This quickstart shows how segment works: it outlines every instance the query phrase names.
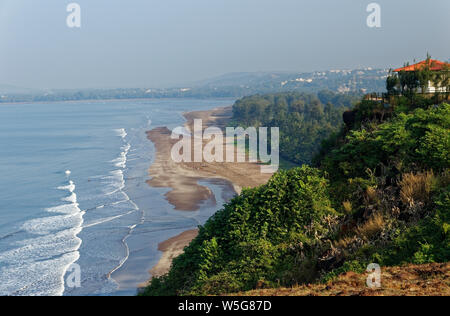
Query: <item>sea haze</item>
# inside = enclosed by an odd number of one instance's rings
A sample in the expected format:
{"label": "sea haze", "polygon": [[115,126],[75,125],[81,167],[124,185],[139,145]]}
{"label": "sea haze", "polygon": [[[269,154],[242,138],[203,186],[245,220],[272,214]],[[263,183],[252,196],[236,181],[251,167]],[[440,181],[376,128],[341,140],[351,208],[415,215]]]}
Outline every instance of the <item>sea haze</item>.
{"label": "sea haze", "polygon": [[[163,198],[168,189],[153,189],[144,182],[149,179],[148,169],[154,158],[154,146],[146,137],[145,131],[160,126],[176,127],[183,124],[182,112],[209,109],[232,104],[234,100],[226,99],[203,100],[185,99],[166,99],[162,100],[140,100],[64,102],[19,104],[0,104],[0,295],[134,295],[137,285],[149,279],[148,271],[159,260],[158,243],[203,223],[228,198],[222,194],[227,184],[215,182],[201,182],[217,194],[214,200],[207,201],[198,212],[178,212]],[[68,268],[75,262],[81,271],[81,287],[69,287],[66,281]]]}

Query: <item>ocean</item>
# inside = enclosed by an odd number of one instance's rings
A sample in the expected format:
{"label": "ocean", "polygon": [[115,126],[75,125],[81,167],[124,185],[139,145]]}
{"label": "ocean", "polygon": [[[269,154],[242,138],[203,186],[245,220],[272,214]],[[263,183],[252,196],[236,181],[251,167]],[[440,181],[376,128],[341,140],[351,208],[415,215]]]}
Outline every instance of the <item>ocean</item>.
{"label": "ocean", "polygon": [[157,249],[159,243],[205,222],[229,198],[226,194],[226,184],[219,181],[201,181],[214,192],[214,198],[204,203],[198,212],[176,212],[163,196],[169,189],[152,188],[145,183],[150,178],[148,170],[155,156],[154,145],[147,139],[145,131],[164,125],[171,129],[184,124],[183,112],[208,109],[234,104],[230,99],[157,99],[144,100],[87,101],[19,104],[0,104],[0,295],[58,296],[63,295],[135,295],[137,286],[149,279],[149,271],[160,259],[161,254]]}

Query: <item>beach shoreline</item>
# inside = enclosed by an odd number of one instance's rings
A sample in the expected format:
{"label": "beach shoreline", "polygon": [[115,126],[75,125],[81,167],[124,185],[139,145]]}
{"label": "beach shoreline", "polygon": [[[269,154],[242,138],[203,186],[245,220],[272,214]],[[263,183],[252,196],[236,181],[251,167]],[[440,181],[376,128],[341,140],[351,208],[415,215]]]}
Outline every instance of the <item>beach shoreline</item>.
{"label": "beach shoreline", "polygon": [[[252,188],[264,184],[270,179],[271,175],[262,173],[260,164],[247,162],[241,163],[218,163],[214,162],[210,163],[205,162],[199,163],[189,162],[175,163],[171,158],[171,148],[178,140],[171,139],[172,131],[165,127],[159,127],[147,132],[148,139],[156,146],[156,157],[154,163],[150,166],[149,173],[151,178],[146,184],[156,188],[171,188],[165,195],[167,201],[174,206],[174,211],[190,212],[198,210],[204,201],[214,198],[213,193],[208,187],[199,184],[200,180],[214,181],[220,180],[229,184],[228,193],[239,194],[243,188]],[[180,255],[183,251],[198,234],[198,228],[181,233],[159,244],[158,250],[162,252],[161,260],[149,272],[152,277],[161,277],[169,272],[173,259]],[[224,130],[232,116],[232,107],[228,106],[206,111],[195,111],[182,114],[186,120],[185,128],[192,131],[194,119],[202,119],[204,129],[214,126]],[[141,288],[147,286],[151,279],[145,284],[140,284]],[[223,146],[230,140],[225,140]],[[217,209],[221,209],[218,204]]]}
{"label": "beach shoreline", "polygon": [[170,267],[172,260],[182,254],[184,249],[198,234],[198,229],[194,229],[186,231],[163,242],[158,245],[158,250],[162,252],[162,256],[158,263],[151,269],[150,274],[154,277],[159,277],[165,275],[168,271],[168,266]]}

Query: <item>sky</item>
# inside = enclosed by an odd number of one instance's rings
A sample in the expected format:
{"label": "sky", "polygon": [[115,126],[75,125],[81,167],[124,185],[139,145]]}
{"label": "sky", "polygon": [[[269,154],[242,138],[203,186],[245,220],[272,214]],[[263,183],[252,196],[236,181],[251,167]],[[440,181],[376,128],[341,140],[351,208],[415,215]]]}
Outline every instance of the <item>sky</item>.
{"label": "sky", "polygon": [[[450,56],[450,34],[450,0],[375,0],[381,7],[381,28],[369,28],[366,21],[369,14],[366,9],[372,0],[73,0],[0,0],[0,84],[36,89],[57,89],[159,87],[179,86],[232,72],[286,71],[303,72],[336,69],[353,69],[362,67],[391,68],[402,66],[406,61],[423,60],[428,52],[435,58],[447,60]],[[68,28],[66,21],[68,14],[66,7],[73,2],[79,3],[81,10],[81,28]]]}

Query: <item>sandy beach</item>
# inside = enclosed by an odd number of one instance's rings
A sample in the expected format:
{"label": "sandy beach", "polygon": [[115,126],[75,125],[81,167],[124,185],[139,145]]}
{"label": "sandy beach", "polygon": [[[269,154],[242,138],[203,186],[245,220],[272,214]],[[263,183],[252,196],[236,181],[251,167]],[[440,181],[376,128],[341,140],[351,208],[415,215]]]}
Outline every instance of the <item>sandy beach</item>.
{"label": "sandy beach", "polygon": [[193,230],[190,230],[182,233],[159,244],[158,249],[159,251],[163,252],[162,257],[158,263],[149,273],[154,277],[159,277],[165,275],[168,271],[171,265],[173,259],[182,254],[185,247],[196,237],[198,233],[197,229]]}
{"label": "sandy beach", "polygon": [[[213,193],[206,187],[199,184],[199,180],[211,180],[218,179],[229,182],[230,186],[235,194],[239,194],[244,187],[255,187],[265,183],[270,179],[271,175],[261,173],[260,164],[247,162],[243,163],[219,163],[215,162],[211,163],[206,162],[198,163],[176,163],[171,158],[171,148],[178,140],[171,140],[172,131],[164,127],[160,127],[148,132],[147,136],[154,144],[157,151],[155,161],[150,168],[149,172],[152,179],[148,181],[149,186],[160,188],[171,188],[165,196],[169,203],[173,205],[175,210],[188,212],[198,210],[202,202],[211,198]],[[164,253],[159,262],[149,273],[153,276],[161,276],[168,273],[173,259],[180,255],[185,247],[197,236],[198,230],[190,230],[172,238],[160,244],[158,249]],[[203,119],[203,129],[213,126],[223,129],[232,116],[232,107],[223,107],[208,111],[200,111],[185,113],[186,122],[185,127],[191,131],[195,119]],[[223,145],[225,147],[227,142],[235,142],[226,138]]]}

